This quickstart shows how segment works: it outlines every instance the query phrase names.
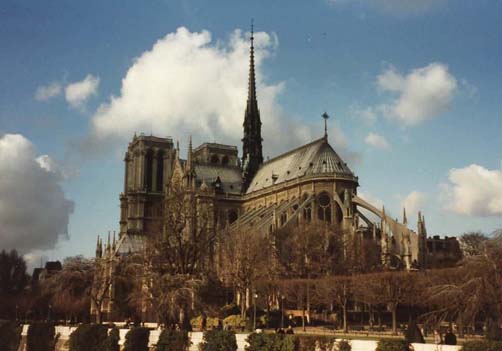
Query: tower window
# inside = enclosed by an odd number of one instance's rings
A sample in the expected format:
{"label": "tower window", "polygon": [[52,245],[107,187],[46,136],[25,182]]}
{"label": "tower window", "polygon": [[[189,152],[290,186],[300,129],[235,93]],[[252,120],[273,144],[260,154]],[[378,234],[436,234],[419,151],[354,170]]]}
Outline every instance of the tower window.
{"label": "tower window", "polygon": [[225,155],[226,156],[223,156],[221,163],[225,166],[229,164],[229,157]]}
{"label": "tower window", "polygon": [[329,223],[331,223],[331,201],[330,196],[328,193],[324,192],[318,196],[318,216],[319,220]]}
{"label": "tower window", "polygon": [[214,154],[213,154],[210,159],[210,162],[213,164],[218,164],[220,160],[219,159],[218,155]]}

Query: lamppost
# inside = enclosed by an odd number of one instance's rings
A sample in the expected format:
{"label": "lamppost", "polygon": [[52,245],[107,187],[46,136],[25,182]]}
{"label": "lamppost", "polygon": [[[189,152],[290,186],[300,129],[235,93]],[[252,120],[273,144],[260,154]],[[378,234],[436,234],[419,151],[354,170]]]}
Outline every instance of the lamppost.
{"label": "lamppost", "polygon": [[284,300],[285,296],[283,295],[281,295],[281,328],[284,328]]}
{"label": "lamppost", "polygon": [[256,331],[256,299],[258,298],[258,294],[253,290],[253,310],[254,308],[253,315],[253,332]]}

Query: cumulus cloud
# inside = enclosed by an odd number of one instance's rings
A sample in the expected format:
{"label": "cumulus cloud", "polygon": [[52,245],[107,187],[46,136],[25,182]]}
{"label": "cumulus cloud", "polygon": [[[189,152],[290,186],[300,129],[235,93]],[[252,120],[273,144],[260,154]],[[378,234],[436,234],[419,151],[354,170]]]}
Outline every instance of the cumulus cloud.
{"label": "cumulus cloud", "polygon": [[377,10],[384,13],[400,16],[421,15],[442,7],[446,2],[446,0],[327,0],[330,5],[335,7],[338,6],[357,5],[361,7]]}
{"label": "cumulus cloud", "polygon": [[[136,132],[141,132],[185,138],[192,134],[196,142],[215,141],[240,145],[247,92],[249,61],[249,38],[239,30],[234,31],[227,40],[213,41],[208,31],[192,32],[182,27],[158,40],[153,47],[136,58],[123,79],[119,96],[110,96],[109,101],[101,105],[92,118],[93,144],[98,140],[107,141],[113,138],[128,139]],[[273,34],[261,32],[255,34],[255,58],[258,100],[262,119],[265,153],[272,155],[322,135],[322,120],[319,113],[318,125],[314,127],[295,122],[295,118],[287,115],[276,101],[285,88],[285,82],[267,83],[262,69],[264,59],[272,57],[278,45],[278,38]],[[345,150],[346,140],[340,130],[331,123],[330,138],[338,146]]]}
{"label": "cumulus cloud", "polygon": [[62,87],[60,83],[58,82],[53,82],[45,86],[40,86],[36,89],[34,98],[38,101],[46,101],[51,99],[60,95],[62,91]]}
{"label": "cumulus cloud", "polygon": [[450,169],[448,177],[448,182],[442,185],[442,199],[446,208],[451,211],[463,215],[486,216],[502,216],[502,170],[489,170],[479,165],[472,164],[464,168]]}
{"label": "cumulus cloud", "polygon": [[97,94],[98,86],[99,88],[100,78],[89,74],[81,81],[75,82],[67,85],[65,89],[65,96],[66,100],[71,107],[78,108],[82,107],[90,97]]}
{"label": "cumulus cloud", "polygon": [[401,200],[401,206],[406,209],[407,213],[412,215],[418,213],[418,211],[421,211],[426,202],[427,198],[427,194],[417,191],[412,191],[406,196]]}
{"label": "cumulus cloud", "polygon": [[68,237],[68,218],[73,211],[73,202],[67,199],[61,185],[62,178],[58,173],[53,171],[54,163],[48,156],[38,157],[34,146],[28,139],[18,134],[6,134],[0,138],[0,249],[9,249],[14,248],[24,254],[36,250],[44,250],[53,248],[60,237]]}
{"label": "cumulus cloud", "polygon": [[409,126],[417,125],[426,120],[434,118],[449,109],[451,101],[457,89],[457,81],[454,76],[450,74],[447,66],[441,63],[432,63],[427,66],[420,68],[414,69],[409,73],[405,75],[398,72],[394,67],[390,67],[377,77],[377,83],[379,88],[384,91],[397,95],[397,96],[391,103],[382,105],[380,110],[388,117],[394,119],[404,125]]}
{"label": "cumulus cloud", "polygon": [[385,137],[375,133],[370,132],[366,137],[365,139],[365,143],[370,146],[380,149],[384,149],[385,150],[390,148],[390,144],[389,143],[386,139]]}

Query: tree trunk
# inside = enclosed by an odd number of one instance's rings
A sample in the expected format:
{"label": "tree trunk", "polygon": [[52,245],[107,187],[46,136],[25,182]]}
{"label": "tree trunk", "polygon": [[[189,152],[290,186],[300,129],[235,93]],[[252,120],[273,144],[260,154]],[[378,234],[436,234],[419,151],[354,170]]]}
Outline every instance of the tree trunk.
{"label": "tree trunk", "polygon": [[392,329],[393,335],[397,335],[397,306],[393,304],[391,305],[392,319]]}
{"label": "tree trunk", "polygon": [[464,332],[464,325],[463,316],[461,315],[459,315],[457,320],[459,332],[459,338],[463,338],[465,337]]}
{"label": "tree trunk", "polygon": [[96,324],[101,324],[102,322],[102,317],[101,306],[99,305],[97,305],[96,312]]}
{"label": "tree trunk", "polygon": [[305,318],[305,306],[302,306],[302,325],[303,331],[306,331]]}
{"label": "tree trunk", "polygon": [[348,331],[347,314],[347,310],[346,305],[345,303],[342,307],[343,319],[343,327],[344,333],[347,333]]}

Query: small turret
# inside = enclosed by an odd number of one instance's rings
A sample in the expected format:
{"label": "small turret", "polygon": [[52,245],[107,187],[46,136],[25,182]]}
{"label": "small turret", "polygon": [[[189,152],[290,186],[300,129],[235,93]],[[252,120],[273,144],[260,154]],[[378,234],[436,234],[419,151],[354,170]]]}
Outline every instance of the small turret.
{"label": "small turret", "polygon": [[420,211],[418,213],[417,231],[418,237],[418,262],[420,270],[426,269],[427,265],[427,233],[425,225],[425,220]]}
{"label": "small turret", "polygon": [[96,252],[96,258],[101,258],[102,256],[102,243],[100,238],[99,235],[97,239]]}
{"label": "small turret", "polygon": [[381,229],[381,245],[382,265],[387,268],[388,268],[390,262],[389,261],[388,235],[387,230],[387,223],[385,211],[385,207],[383,205],[382,207]]}
{"label": "small turret", "polygon": [[106,246],[106,247],[105,251],[108,255],[111,249],[110,236],[110,231],[108,231],[107,245]]}
{"label": "small turret", "polygon": [[406,210],[404,206],[403,209],[403,224],[406,225],[407,225],[408,221],[407,223],[407,219]]}

